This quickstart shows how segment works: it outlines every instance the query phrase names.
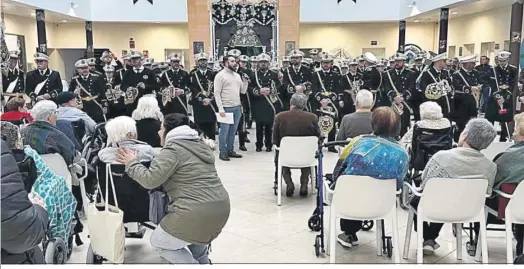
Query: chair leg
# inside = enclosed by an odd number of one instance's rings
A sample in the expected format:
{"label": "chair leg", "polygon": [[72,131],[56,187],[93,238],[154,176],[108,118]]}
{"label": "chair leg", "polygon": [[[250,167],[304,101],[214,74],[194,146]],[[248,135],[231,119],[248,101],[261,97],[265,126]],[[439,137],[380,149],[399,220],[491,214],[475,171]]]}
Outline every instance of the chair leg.
{"label": "chair leg", "polygon": [[457,253],[457,260],[462,260],[462,238],[462,223],[454,223],[453,225],[455,226],[456,231],[456,235]]}
{"label": "chair leg", "polygon": [[398,221],[397,216],[396,205],[393,209],[394,212],[393,213],[392,221],[393,235],[392,235],[394,250],[393,248],[394,256],[394,260],[395,264],[400,264],[400,246],[399,242],[398,225]]}
{"label": "chair leg", "polygon": [[315,168],[313,165],[310,170],[311,170],[310,175],[311,181],[310,185],[311,184],[312,193],[316,193],[318,190],[316,188],[315,184],[316,180],[315,176],[316,172],[315,174]]}
{"label": "chair leg", "polygon": [[[332,220],[331,216],[335,213],[332,211],[333,207],[334,206],[330,205],[329,209],[330,215],[329,220],[329,224],[330,232],[328,237],[327,235],[326,250],[326,255],[330,256],[331,255],[330,251],[331,247],[331,234]],[[326,212],[325,210],[324,212]]]}
{"label": "chair leg", "polygon": [[416,226],[417,224],[417,264],[422,264],[423,262],[423,220],[423,216],[422,212],[419,207],[418,214],[418,216]]}
{"label": "chair leg", "polygon": [[375,219],[376,229],[376,233],[377,251],[377,256],[382,256],[382,240],[383,236],[382,231],[382,220],[378,219],[376,221]]}
{"label": "chair leg", "polygon": [[330,255],[330,263],[332,264],[336,263],[336,225],[337,221],[336,212],[336,208],[332,205],[331,205],[330,226],[330,237],[329,241]]}
{"label": "chair leg", "polygon": [[414,215],[415,215],[414,211],[410,209],[409,211],[407,227],[406,228],[406,232],[404,245],[403,258],[407,260],[409,255],[410,242],[412,230],[413,229]]}
{"label": "chair leg", "polygon": [[506,239],[506,243],[507,263],[512,265],[513,261],[513,241],[512,226],[511,213],[509,207],[506,207],[505,214],[506,218],[505,221]]}
{"label": "chair leg", "polygon": [[[486,218],[482,218],[480,221],[480,238],[479,242],[481,242],[482,262],[484,264],[488,264],[488,256],[487,237]],[[477,246],[477,250],[478,252],[478,248]]]}
{"label": "chair leg", "polygon": [[278,172],[277,179],[278,177],[277,184],[277,205],[280,206],[281,206],[282,194],[282,166],[279,165],[277,170]]}
{"label": "chair leg", "polygon": [[[480,262],[483,261],[482,252],[481,250],[482,248],[483,243],[479,234],[476,239],[476,245],[477,243],[475,250],[475,260],[476,262]],[[486,228],[488,215],[487,211],[483,208],[484,212],[485,212],[484,215],[485,216],[483,220],[484,220],[484,228],[487,230]],[[473,230],[471,230],[472,235],[473,234]],[[480,224],[482,227],[482,222]]]}

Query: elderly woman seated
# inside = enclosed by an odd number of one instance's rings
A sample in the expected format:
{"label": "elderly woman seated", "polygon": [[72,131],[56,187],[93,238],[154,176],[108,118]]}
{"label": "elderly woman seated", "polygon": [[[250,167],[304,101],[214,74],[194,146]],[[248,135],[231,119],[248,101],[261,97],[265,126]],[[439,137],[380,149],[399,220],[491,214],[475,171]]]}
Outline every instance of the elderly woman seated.
{"label": "elderly woman seated", "polygon": [[156,98],[152,96],[144,96],[139,99],[137,107],[132,114],[132,118],[136,121],[137,135],[137,139],[146,143],[154,147],[161,147],[160,140],[158,133],[161,127],[161,124],[163,120],[163,116],[159,106]]}
{"label": "elderly woman seated", "polygon": [[21,149],[23,145],[21,139],[20,130],[19,132],[19,127],[12,123],[7,121],[2,121],[1,124],[1,133],[2,141],[3,139],[6,143],[6,144],[11,150],[16,149]]}
{"label": "elderly woman seated", "polygon": [[33,119],[27,109],[25,104],[25,100],[23,98],[17,97],[13,97],[8,101],[6,106],[7,110],[7,112],[3,113],[0,117],[1,120],[15,122],[21,121],[24,118],[26,118],[28,123],[33,121]]}
{"label": "elderly woman seated", "polygon": [[514,134],[513,133],[515,144],[509,148],[504,152],[495,158],[495,163],[497,166],[497,172],[494,183],[494,190],[500,190],[503,183],[513,184],[517,185],[524,180],[524,112],[519,114],[515,115],[514,119],[515,123]]}
{"label": "elderly woman seated", "polygon": [[451,127],[451,123],[448,119],[443,117],[442,109],[437,103],[432,101],[421,103],[420,108],[420,114],[421,120],[416,122],[414,127],[409,129],[407,133],[401,138],[401,143],[406,149],[410,150],[412,145],[413,133],[415,126],[419,128],[437,130],[441,129],[445,129]]}
{"label": "elderly woman seated", "polygon": [[120,116],[110,120],[106,123],[105,128],[107,135],[107,147],[101,150],[98,154],[100,160],[105,163],[118,163],[116,160],[118,147],[123,147],[137,150],[139,159],[142,162],[148,162],[154,159],[155,153],[154,149],[149,145],[141,141],[137,140],[138,134],[135,120],[127,116]]}
{"label": "elderly woman seated", "polygon": [[[373,178],[384,180],[390,180],[392,179],[397,181],[397,188],[401,187],[408,170],[408,153],[396,140],[400,132],[400,117],[394,110],[389,107],[379,107],[374,110],[372,114],[371,124],[373,129],[373,134],[359,136],[353,139],[340,156],[341,160],[341,165],[339,169],[335,169],[334,176],[347,175],[369,176]],[[363,222],[354,220],[347,220],[341,219],[341,230],[344,232],[337,237],[337,241],[342,245],[347,247],[351,247],[358,244],[358,239],[356,234],[361,228]]]}
{"label": "elderly woman seated", "polygon": [[[485,157],[481,151],[489,146],[494,140],[497,134],[492,124],[484,119],[472,119],[467,124],[463,132],[461,133],[457,148],[437,152],[429,161],[421,176],[422,180],[421,189],[423,189],[426,183],[433,178],[474,179],[485,179],[489,181],[486,193],[490,196],[497,171],[497,166],[490,160]],[[436,240],[443,225],[442,223],[430,223],[424,222],[423,247],[424,254],[430,255],[441,246],[434,240]],[[412,198],[411,205],[416,209],[421,198],[416,196]]]}
{"label": "elderly woman seated", "polygon": [[56,104],[54,102],[47,100],[44,100],[37,102],[31,111],[31,116],[36,120],[21,131],[23,139],[23,144],[31,146],[37,153],[42,154],[56,153],[60,154],[68,165],[70,165],[75,162],[75,158],[79,157],[79,153],[75,149],[75,145],[69,137],[56,126],[58,109]]}

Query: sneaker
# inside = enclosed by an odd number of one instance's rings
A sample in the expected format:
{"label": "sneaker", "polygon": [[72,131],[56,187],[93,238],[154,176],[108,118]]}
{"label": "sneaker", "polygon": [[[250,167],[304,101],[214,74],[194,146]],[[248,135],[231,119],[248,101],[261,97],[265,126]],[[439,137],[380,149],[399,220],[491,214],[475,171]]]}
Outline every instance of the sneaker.
{"label": "sneaker", "polygon": [[436,240],[425,240],[423,244],[423,254],[426,255],[433,255],[436,249],[437,249],[441,246],[439,244],[434,241]]}
{"label": "sneaker", "polygon": [[306,197],[308,194],[308,185],[301,185],[299,195],[302,197]]}
{"label": "sneaker", "polygon": [[337,240],[342,246],[350,248],[353,246],[352,241],[352,237],[349,235],[344,234],[346,233],[342,233],[337,236]]}
{"label": "sneaker", "polygon": [[359,242],[358,243],[358,238],[356,234],[356,233],[352,235],[351,234],[352,244],[354,246],[358,246]]}
{"label": "sneaker", "polygon": [[239,154],[233,151],[228,153],[228,157],[233,158],[242,158],[242,155]]}

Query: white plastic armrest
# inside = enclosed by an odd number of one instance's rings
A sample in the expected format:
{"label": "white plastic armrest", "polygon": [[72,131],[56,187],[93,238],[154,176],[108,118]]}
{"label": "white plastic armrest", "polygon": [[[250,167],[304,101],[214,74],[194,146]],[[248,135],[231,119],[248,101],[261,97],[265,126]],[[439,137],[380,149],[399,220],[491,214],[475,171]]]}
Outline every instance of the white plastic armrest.
{"label": "white plastic armrest", "polygon": [[396,191],[396,195],[398,195],[402,194],[402,189],[400,189]]}
{"label": "white plastic armrest", "polygon": [[499,190],[493,190],[493,192],[494,192],[501,196],[505,198],[511,199],[514,196],[503,192]]}
{"label": "white plastic armrest", "polygon": [[274,149],[278,151],[279,149],[279,147],[277,146],[273,146],[276,148]]}
{"label": "white plastic armrest", "polygon": [[328,182],[326,181],[324,181],[324,192],[326,192],[328,194],[334,194],[334,190],[331,189]]}
{"label": "white plastic armrest", "polygon": [[415,195],[419,197],[420,197],[424,194],[420,193],[421,189],[422,188],[418,188],[406,182],[402,183],[409,188],[412,192]]}
{"label": "white plastic armrest", "polygon": [[87,160],[84,158],[83,158],[78,162],[79,164],[83,163],[84,171],[84,175],[83,175],[80,177],[77,178],[81,181],[85,179],[87,177],[88,173],[88,167]]}

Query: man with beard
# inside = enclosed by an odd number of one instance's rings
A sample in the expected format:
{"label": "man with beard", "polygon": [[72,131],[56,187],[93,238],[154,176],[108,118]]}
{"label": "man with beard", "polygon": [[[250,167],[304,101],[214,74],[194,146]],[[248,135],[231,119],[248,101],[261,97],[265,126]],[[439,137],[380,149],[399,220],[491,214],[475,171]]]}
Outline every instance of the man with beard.
{"label": "man with beard", "polygon": [[98,76],[103,76],[103,73],[102,73],[97,70],[96,69],[97,65],[96,64],[96,58],[89,58],[87,59],[88,63],[88,68],[90,73],[100,75]]}
{"label": "man with beard", "polygon": [[129,57],[133,67],[129,69],[125,72],[122,81],[121,90],[125,92],[126,115],[131,116],[138,103],[139,98],[147,94],[154,94],[159,88],[155,75],[152,71],[145,68],[142,64],[143,57],[141,52],[137,51],[131,51]]}
{"label": "man with beard", "polygon": [[488,101],[485,118],[493,124],[495,121],[500,123],[501,129],[500,141],[505,142],[510,134],[508,128],[508,122],[513,121],[513,90],[517,85],[517,81],[518,69],[514,66],[508,63],[511,52],[503,51],[497,54],[498,58],[498,62],[496,67],[493,70],[495,76],[492,83],[492,89],[495,89]]}
{"label": "man with beard", "polygon": [[269,65],[272,57],[264,53],[259,55],[259,69],[254,73],[249,86],[249,92],[251,95],[253,102],[253,117],[256,124],[256,151],[261,153],[264,144],[266,148],[266,152],[271,152],[273,144],[272,141],[272,133],[275,116],[282,110],[282,103],[278,96],[278,91],[280,84],[277,73],[269,71]]}
{"label": "man with beard", "polygon": [[122,57],[123,63],[123,67],[119,69],[114,68],[117,72],[117,75],[116,80],[117,78],[119,82],[121,82],[126,71],[133,68],[132,65],[130,58],[130,52]]}
{"label": "man with beard", "polygon": [[207,68],[208,64],[207,60],[209,56],[205,53],[200,53],[194,56],[196,61],[197,61],[198,67],[190,72],[190,87],[192,95],[192,103],[194,116],[194,120],[198,127],[208,139],[215,140],[216,124],[217,122],[216,117],[216,113],[218,110],[215,103],[213,91],[213,82],[215,74],[212,70]]}
{"label": "man with beard", "polygon": [[41,53],[36,53],[34,56],[37,67],[36,69],[28,72],[26,76],[26,94],[34,100],[38,101],[46,99],[46,100],[53,99],[63,90],[63,86],[59,72],[54,71],[48,68],[49,61],[49,57],[45,54]]}
{"label": "man with beard", "polygon": [[458,141],[459,138],[466,125],[469,120],[476,117],[478,110],[477,105],[478,103],[476,98],[479,98],[481,90],[480,85],[480,73],[474,69],[476,61],[476,55],[467,56],[459,60],[463,67],[453,74],[453,85],[455,92],[454,105],[455,103],[455,112],[452,116],[452,120],[456,122],[458,129],[455,133],[455,141]]}
{"label": "man with beard", "polygon": [[[336,129],[335,125],[339,117],[339,109],[338,105],[339,101],[338,95],[340,92],[340,82],[341,78],[339,73],[332,68],[333,58],[330,54],[324,54],[320,60],[323,68],[312,75],[312,93],[317,101],[314,110],[320,118],[325,114],[333,118],[333,127],[328,136],[328,141],[335,141]],[[335,147],[328,147],[329,152],[338,153]]]}
{"label": "man with beard", "polygon": [[99,71],[105,73],[104,68],[106,66],[110,66],[114,67],[115,70],[120,70],[118,69],[124,68],[123,63],[118,60],[112,52],[108,51],[104,51],[100,59],[102,62],[102,64],[98,66],[100,67]]}
{"label": "man with beard", "polygon": [[379,61],[374,54],[370,52],[366,52],[363,57],[365,62],[364,64],[365,70],[363,74],[363,84],[362,88],[368,89],[373,93],[374,97],[374,103],[373,108],[381,106],[381,93],[380,89],[381,89],[383,83],[383,79],[381,71],[379,69]]}
{"label": "man with beard", "polygon": [[341,87],[343,92],[339,93],[340,102],[339,104],[341,108],[340,109],[339,126],[344,116],[355,112],[355,103],[356,95],[360,89],[363,84],[362,79],[363,75],[357,71],[358,67],[358,63],[356,57],[355,59],[350,60],[348,64],[349,69],[347,74],[341,76]]}
{"label": "man with beard", "polygon": [[479,65],[474,68],[479,71],[480,79],[479,83],[482,84],[481,101],[479,110],[481,113],[485,113],[487,104],[492,92],[491,83],[492,85],[492,77],[494,77],[493,71],[493,67],[489,64],[490,59],[486,56],[481,56]]}
{"label": "man with beard", "polygon": [[413,92],[416,91],[415,86],[416,77],[414,73],[408,69],[405,68],[405,62],[407,58],[404,54],[398,53],[394,56],[395,64],[394,68],[385,72],[384,90],[385,94],[389,97],[388,100],[394,108],[394,110],[401,116],[401,127],[400,136],[402,137],[408,130],[411,124],[411,109],[407,102],[411,97]]}
{"label": "man with beard", "polygon": [[171,68],[163,73],[161,80],[161,84],[163,88],[161,91],[161,99],[159,103],[162,103],[161,108],[164,115],[175,113],[180,113],[188,116],[187,101],[187,93],[189,93],[189,86],[190,82],[189,75],[186,71],[181,69],[180,64],[182,59],[182,55],[178,53],[174,53],[168,56],[170,60]]}
{"label": "man with beard", "polygon": [[74,92],[76,96],[82,100],[82,106],[79,108],[86,112],[96,123],[106,122],[105,114],[107,113],[107,100],[105,94],[103,83],[103,78],[96,74],[89,71],[88,60],[84,59],[76,61],[75,66],[77,69],[77,75],[73,76],[69,84],[69,92]]}
{"label": "man with beard", "polygon": [[6,95],[19,93],[24,94],[24,71],[20,70],[18,62],[19,60],[19,51],[9,51],[10,56],[6,68],[2,70],[2,77],[3,91],[5,98],[6,103],[12,98]]}
{"label": "man with beard", "polygon": [[280,86],[281,91],[282,101],[284,105],[284,110],[289,110],[289,102],[292,95],[298,92],[304,93],[310,100],[308,101],[307,110],[311,112],[311,106],[312,96],[310,99],[311,87],[311,83],[312,75],[311,70],[307,67],[302,65],[302,61],[304,53],[299,50],[292,50],[289,54],[291,64],[292,65],[283,70],[283,80],[281,88]]}
{"label": "man with beard", "polygon": [[119,81],[118,77],[119,76],[115,77],[114,67],[110,65],[105,65],[104,68],[105,75],[104,78],[104,83],[106,91],[106,97],[108,101],[108,108],[107,119],[116,118],[114,117],[122,116],[126,114],[126,107],[124,103],[124,93],[120,90],[120,86],[121,81]]}
{"label": "man with beard", "polygon": [[[432,60],[432,66],[428,69],[422,73],[419,83],[419,88],[423,91],[425,99],[437,102],[441,106],[444,117],[451,119],[451,114],[452,116],[454,108],[452,100],[454,94],[451,87],[452,83],[449,74],[450,73],[443,69],[446,67],[447,53],[443,53],[435,56]],[[432,96],[431,90],[435,89],[434,85],[438,85],[439,91],[440,96]],[[447,88],[444,87],[445,83],[450,86]],[[428,89],[429,85],[433,86]],[[430,95],[431,99],[427,97]]]}

